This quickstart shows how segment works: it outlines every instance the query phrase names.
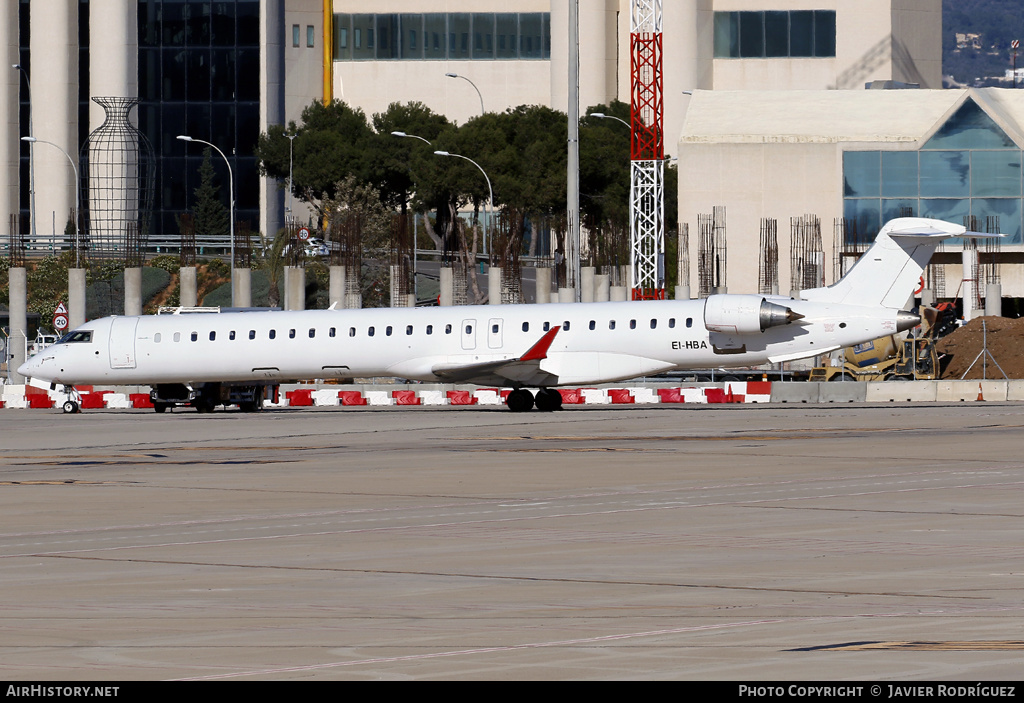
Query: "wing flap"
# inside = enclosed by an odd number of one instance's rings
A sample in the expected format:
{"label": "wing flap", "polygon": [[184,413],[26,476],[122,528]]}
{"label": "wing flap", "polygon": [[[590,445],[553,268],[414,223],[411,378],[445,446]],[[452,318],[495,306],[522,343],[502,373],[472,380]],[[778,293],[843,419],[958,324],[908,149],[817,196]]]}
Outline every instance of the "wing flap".
{"label": "wing flap", "polygon": [[547,332],[528,350],[521,357],[501,360],[493,360],[470,364],[437,364],[431,370],[434,375],[440,379],[448,382],[501,383],[507,381],[528,385],[554,385],[558,377],[541,369],[540,364],[547,356],[548,351],[560,327],[555,327]]}

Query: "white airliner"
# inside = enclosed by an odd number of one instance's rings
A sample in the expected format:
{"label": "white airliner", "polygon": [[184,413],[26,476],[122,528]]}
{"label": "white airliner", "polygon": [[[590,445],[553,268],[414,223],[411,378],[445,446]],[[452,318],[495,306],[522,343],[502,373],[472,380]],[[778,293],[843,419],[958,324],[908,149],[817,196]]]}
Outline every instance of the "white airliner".
{"label": "white airliner", "polygon": [[289,379],[389,376],[425,381],[512,387],[506,405],[514,411],[559,409],[562,397],[553,387],[597,384],[680,369],[755,365],[788,361],[826,353],[914,327],[921,318],[903,310],[937,244],[945,238],[976,235],[955,224],[925,218],[900,218],[886,223],[873,244],[844,277],[832,286],[801,291],[799,298],[743,294],[716,294],[704,300],[337,310],[239,312],[103,318],[83,324],[17,370],[35,384],[62,385],[68,394],[65,413],[79,410],[74,384],[149,384],[158,413],[176,401],[210,412],[216,404],[236,403],[246,412],[260,409],[267,389]]}

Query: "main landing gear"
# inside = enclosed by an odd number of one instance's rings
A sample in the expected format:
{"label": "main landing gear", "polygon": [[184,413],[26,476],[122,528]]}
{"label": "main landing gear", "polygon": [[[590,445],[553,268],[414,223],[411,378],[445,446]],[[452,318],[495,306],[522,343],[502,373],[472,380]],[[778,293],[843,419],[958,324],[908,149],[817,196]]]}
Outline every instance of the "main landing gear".
{"label": "main landing gear", "polygon": [[539,389],[535,395],[526,389],[518,388],[509,393],[506,400],[507,407],[513,412],[526,412],[536,407],[538,411],[547,412],[560,410],[562,406],[562,398],[560,393],[556,390],[545,388]]}

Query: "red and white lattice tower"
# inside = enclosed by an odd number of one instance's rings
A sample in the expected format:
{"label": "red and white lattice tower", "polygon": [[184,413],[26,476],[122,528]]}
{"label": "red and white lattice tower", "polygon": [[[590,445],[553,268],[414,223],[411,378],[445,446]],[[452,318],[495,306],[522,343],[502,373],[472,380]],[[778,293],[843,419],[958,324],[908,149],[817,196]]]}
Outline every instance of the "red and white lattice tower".
{"label": "red and white lattice tower", "polygon": [[662,0],[631,0],[631,187],[630,191],[632,291],[632,299],[665,299],[664,268],[664,180],[662,30]]}

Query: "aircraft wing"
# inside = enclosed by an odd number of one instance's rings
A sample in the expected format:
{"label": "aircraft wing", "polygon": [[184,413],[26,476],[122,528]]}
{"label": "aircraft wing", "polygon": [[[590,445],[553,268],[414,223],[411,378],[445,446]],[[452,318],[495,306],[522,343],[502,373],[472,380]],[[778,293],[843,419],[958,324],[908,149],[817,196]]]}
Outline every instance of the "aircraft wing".
{"label": "aircraft wing", "polygon": [[555,327],[543,335],[528,351],[518,358],[488,361],[472,364],[438,364],[431,369],[432,373],[440,379],[452,383],[467,382],[489,384],[502,384],[510,381],[527,385],[549,386],[557,384],[558,376],[541,370],[540,363],[547,358],[547,353],[560,327]]}

